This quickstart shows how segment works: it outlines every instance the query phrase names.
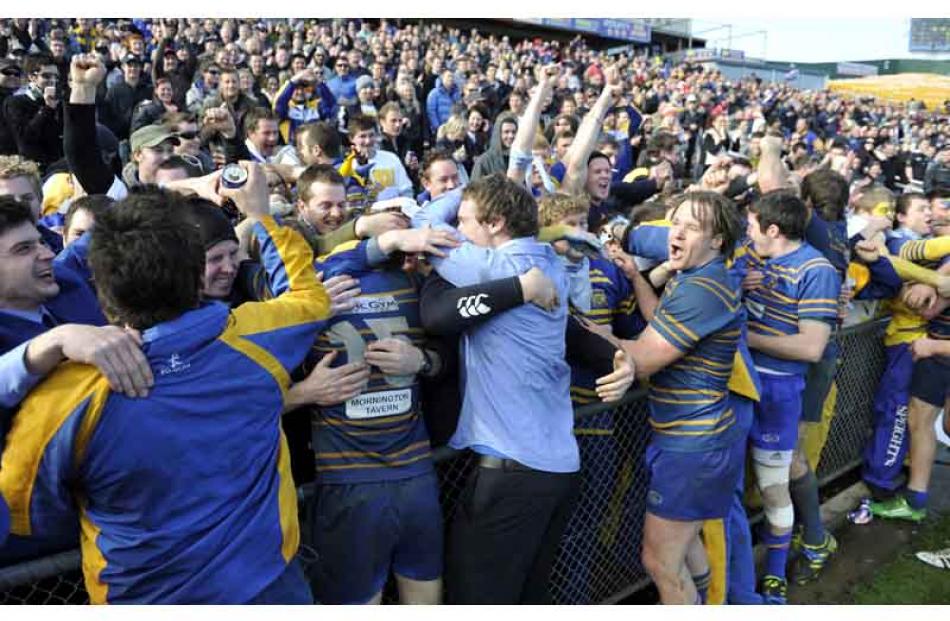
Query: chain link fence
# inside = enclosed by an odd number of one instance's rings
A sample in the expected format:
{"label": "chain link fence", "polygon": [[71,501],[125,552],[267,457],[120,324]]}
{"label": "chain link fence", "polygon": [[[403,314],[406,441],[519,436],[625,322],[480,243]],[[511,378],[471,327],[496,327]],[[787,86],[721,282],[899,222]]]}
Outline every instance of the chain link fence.
{"label": "chain link fence", "polygon": [[[648,584],[649,579],[639,560],[648,479],[642,464],[649,433],[645,392],[639,389],[628,394],[620,404],[613,407],[598,405],[581,407],[576,411],[577,435],[583,465],[581,497],[566,531],[551,575],[551,593],[557,604],[611,603],[619,601]],[[839,337],[843,357],[837,373],[838,399],[827,442],[822,453],[817,475],[825,483],[859,466],[863,449],[871,433],[873,396],[884,365],[882,337],[886,321],[876,321],[844,330]],[[80,604],[88,602],[81,574],[79,551],[73,551],[6,568],[0,568],[0,604]],[[472,454],[441,447],[434,451],[445,523],[451,524],[460,493],[475,462]],[[301,558],[306,568],[316,557],[306,538],[311,529],[302,526]],[[310,519],[312,485],[300,488],[302,522]],[[384,601],[394,601],[390,588]]]}
{"label": "chain link fence", "polygon": [[883,338],[888,319],[880,319],[843,330],[839,336],[839,345],[841,349],[840,364],[836,373],[837,399],[835,413],[817,469],[816,475],[821,483],[829,482],[860,465],[863,451],[873,432],[873,410],[874,396],[878,386],[878,379],[882,376],[886,362]]}

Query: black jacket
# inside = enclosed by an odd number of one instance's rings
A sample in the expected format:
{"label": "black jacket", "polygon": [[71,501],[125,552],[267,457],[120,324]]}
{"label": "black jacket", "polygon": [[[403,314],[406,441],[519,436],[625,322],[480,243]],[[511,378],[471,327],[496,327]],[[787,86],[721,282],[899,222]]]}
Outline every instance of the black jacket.
{"label": "black jacket", "polygon": [[12,155],[18,152],[15,136],[7,124],[3,112],[3,108],[5,101],[13,95],[15,89],[0,88],[0,155]]}
{"label": "black jacket", "polygon": [[34,99],[32,93],[25,93],[9,97],[3,103],[3,116],[9,129],[13,135],[19,154],[26,158],[36,162],[43,168],[63,157],[63,120],[62,103],[53,109],[46,106],[42,97]]}
{"label": "black jacket", "polygon": [[102,106],[100,119],[115,135],[119,141],[129,138],[132,117],[136,107],[140,102],[152,100],[153,94],[152,85],[141,79],[135,88],[123,81],[109,88]]}

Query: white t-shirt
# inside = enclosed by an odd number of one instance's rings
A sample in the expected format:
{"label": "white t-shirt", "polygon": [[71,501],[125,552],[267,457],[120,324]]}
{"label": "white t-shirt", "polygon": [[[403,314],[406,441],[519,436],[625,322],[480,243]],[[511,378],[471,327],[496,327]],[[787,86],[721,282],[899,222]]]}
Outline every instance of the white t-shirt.
{"label": "white t-shirt", "polygon": [[381,150],[377,150],[375,155],[369,160],[374,164],[369,174],[371,181],[378,186],[378,191],[390,187],[396,187],[402,196],[412,197],[413,191],[412,183],[400,159],[393,153]]}

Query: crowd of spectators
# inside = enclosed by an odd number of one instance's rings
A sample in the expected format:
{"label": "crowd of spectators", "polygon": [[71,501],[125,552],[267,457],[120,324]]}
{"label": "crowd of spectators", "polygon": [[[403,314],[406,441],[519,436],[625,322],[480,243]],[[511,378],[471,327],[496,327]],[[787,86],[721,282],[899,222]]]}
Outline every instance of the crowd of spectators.
{"label": "crowd of spectators", "polygon": [[[652,437],[644,469],[651,475],[641,559],[665,603],[785,603],[789,550],[797,552],[793,580],[814,581],[838,549],[821,523],[814,469],[799,430],[825,416],[838,363],[838,329],[890,313],[885,378],[881,380],[863,476],[875,492],[870,515],[918,521],[926,515],[927,491],[947,385],[949,267],[950,110],[796,88],[750,75],[735,82],[702,64],[631,52],[610,55],[584,42],[510,38],[424,20],[122,19],[0,19],[0,342],[3,346],[0,493],[0,566],[82,543],[87,591],[95,602],[376,603],[391,572],[406,603],[544,603],[559,541],[569,526],[586,464],[572,432],[571,405],[618,401],[635,382],[649,379]],[[479,455],[452,522],[443,526],[430,448],[445,444]],[[748,456],[765,509],[766,570],[756,581],[740,481]],[[310,482],[317,488],[309,535],[320,559],[307,577],[294,557],[301,537],[293,486]],[[602,419],[599,437],[608,445],[613,419]],[[729,572],[712,572],[713,559],[726,555]],[[901,486],[901,464],[910,455],[909,481]]]}

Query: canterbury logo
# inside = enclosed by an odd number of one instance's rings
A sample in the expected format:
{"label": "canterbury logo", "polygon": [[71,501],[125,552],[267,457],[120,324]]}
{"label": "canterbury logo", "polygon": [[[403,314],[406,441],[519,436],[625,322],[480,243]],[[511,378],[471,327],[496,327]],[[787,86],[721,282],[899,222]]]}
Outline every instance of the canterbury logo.
{"label": "canterbury logo", "polygon": [[457,301],[457,308],[460,315],[465,318],[472,318],[489,313],[493,309],[483,303],[483,299],[490,297],[486,294],[480,294],[478,295],[465,297]]}

